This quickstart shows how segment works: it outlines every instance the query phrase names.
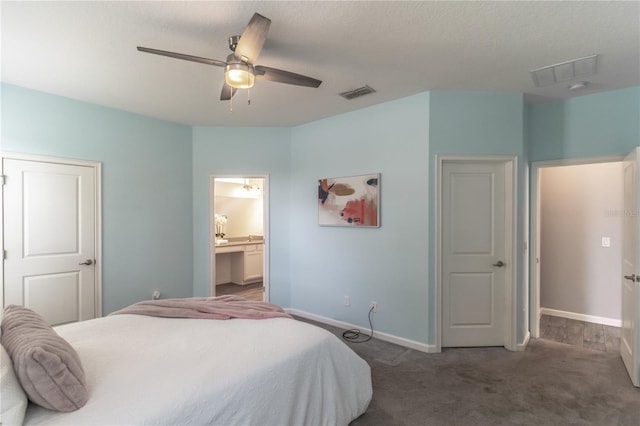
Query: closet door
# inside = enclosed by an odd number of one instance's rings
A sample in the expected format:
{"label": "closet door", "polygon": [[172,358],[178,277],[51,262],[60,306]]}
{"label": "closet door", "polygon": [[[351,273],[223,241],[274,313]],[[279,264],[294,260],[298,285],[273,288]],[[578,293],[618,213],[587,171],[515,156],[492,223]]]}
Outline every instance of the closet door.
{"label": "closet door", "polygon": [[5,244],[6,256],[4,263],[4,304],[24,305],[42,315],[49,324],[55,325],[95,318],[97,301],[96,280],[96,171],[94,167],[71,164],[4,158],[2,164],[7,183],[3,186]]}

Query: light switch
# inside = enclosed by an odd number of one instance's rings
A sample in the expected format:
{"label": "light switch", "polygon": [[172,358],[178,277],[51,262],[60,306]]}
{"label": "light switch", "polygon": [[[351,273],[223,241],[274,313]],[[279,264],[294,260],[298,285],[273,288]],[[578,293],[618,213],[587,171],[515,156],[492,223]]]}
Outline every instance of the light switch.
{"label": "light switch", "polygon": [[611,241],[610,237],[602,237],[602,247],[608,248],[611,247]]}

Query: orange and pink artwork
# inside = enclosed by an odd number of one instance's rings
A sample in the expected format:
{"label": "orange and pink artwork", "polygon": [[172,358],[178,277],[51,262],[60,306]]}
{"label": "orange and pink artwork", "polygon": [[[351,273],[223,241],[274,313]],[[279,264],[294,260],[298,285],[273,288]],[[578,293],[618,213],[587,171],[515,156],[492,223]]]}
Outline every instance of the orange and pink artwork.
{"label": "orange and pink artwork", "polygon": [[318,179],[318,214],[319,224],[325,226],[379,227],[379,174],[364,175],[334,178]]}

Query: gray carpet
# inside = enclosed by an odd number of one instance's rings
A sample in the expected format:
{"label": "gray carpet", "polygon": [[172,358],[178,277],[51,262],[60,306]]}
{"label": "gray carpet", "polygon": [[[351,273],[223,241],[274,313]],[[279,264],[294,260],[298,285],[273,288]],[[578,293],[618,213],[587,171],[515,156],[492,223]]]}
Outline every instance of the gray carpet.
{"label": "gray carpet", "polygon": [[[541,339],[533,339],[525,352],[510,352],[502,348],[476,348],[446,349],[440,354],[427,354],[374,339],[366,343],[348,345],[371,365],[374,395],[372,402],[364,415],[352,422],[352,426],[386,425],[640,425],[640,389],[633,388],[618,353],[602,352]],[[304,320],[327,329],[341,337],[342,330],[310,321]]]}

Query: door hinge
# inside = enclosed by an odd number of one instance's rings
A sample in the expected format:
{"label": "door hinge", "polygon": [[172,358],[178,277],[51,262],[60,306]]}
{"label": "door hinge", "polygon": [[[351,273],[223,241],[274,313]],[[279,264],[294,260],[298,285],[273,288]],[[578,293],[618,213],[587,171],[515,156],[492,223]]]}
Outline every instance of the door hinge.
{"label": "door hinge", "polygon": [[2,253],[3,260],[6,260],[7,258],[7,251],[5,250],[3,250]]}
{"label": "door hinge", "polygon": [[0,175],[0,185],[4,186],[6,182],[6,175]]}

